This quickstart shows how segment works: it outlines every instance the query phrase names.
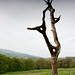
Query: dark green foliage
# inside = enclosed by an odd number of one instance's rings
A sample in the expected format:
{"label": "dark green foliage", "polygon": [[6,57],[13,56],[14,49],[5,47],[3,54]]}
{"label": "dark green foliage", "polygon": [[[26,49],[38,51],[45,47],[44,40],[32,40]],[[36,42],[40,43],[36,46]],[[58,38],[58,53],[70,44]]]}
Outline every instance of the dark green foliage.
{"label": "dark green foliage", "polygon": [[8,66],[8,57],[5,56],[0,54],[0,73],[2,73],[7,72],[9,67]]}
{"label": "dark green foliage", "polygon": [[37,69],[46,69],[47,67],[47,60],[42,58],[40,58],[36,60]]}
{"label": "dark green foliage", "polygon": [[30,58],[26,59],[24,61],[25,66],[25,70],[32,70],[36,69],[36,65],[34,61]]}
{"label": "dark green foliage", "polygon": [[[22,71],[23,70],[23,67],[22,64],[23,64],[22,61],[19,60],[18,58],[15,58],[16,57],[12,58],[13,63],[11,64],[13,68],[12,69],[13,69],[13,71]],[[12,64],[13,64],[13,65]]]}
{"label": "dark green foliage", "polygon": [[26,59],[20,59],[15,57],[11,58],[4,55],[0,54],[0,73],[11,72],[15,71],[19,71],[32,70],[36,69],[36,66],[35,61],[30,58]]}
{"label": "dark green foliage", "polygon": [[[10,72],[17,71],[24,71],[38,69],[51,69],[51,59],[42,59],[44,58],[34,59],[34,60],[30,58],[25,59],[23,58],[19,58],[13,57],[13,58],[5,56],[1,54],[0,55],[0,73]],[[59,59],[58,62],[58,68],[75,68],[75,58],[62,58],[64,59]]]}

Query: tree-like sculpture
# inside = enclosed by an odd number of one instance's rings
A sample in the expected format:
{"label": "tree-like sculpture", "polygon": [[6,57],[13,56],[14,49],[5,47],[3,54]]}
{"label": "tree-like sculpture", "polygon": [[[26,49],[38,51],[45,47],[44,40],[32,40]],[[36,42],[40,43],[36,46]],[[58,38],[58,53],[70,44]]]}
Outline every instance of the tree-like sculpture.
{"label": "tree-like sculpture", "polygon": [[[48,48],[50,52],[52,59],[52,75],[58,75],[57,68],[57,59],[60,52],[61,46],[59,41],[58,38],[56,30],[55,25],[60,19],[61,16],[60,16],[57,18],[54,17],[55,10],[52,6],[52,4],[53,0],[44,0],[48,6],[47,7],[43,12],[42,23],[42,24],[43,25],[32,28],[28,28],[26,29],[32,30],[36,30],[42,34],[46,42]],[[48,9],[50,12],[50,17],[52,30],[51,30],[53,34],[55,44],[57,45],[55,46],[54,46],[50,43],[48,38],[46,34],[46,27],[45,18],[45,14]]]}

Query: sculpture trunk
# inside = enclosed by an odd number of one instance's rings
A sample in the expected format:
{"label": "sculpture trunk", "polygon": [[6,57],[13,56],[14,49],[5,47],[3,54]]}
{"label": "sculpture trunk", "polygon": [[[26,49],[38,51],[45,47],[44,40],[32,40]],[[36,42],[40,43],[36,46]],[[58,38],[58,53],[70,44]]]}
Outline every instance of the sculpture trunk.
{"label": "sculpture trunk", "polygon": [[57,57],[52,57],[52,75],[58,75],[57,66]]}
{"label": "sculpture trunk", "polygon": [[[61,16],[60,16],[57,18],[54,17],[55,10],[52,6],[52,1],[54,0],[44,0],[48,6],[43,12],[42,23],[42,24],[43,25],[32,28],[28,28],[26,29],[32,30],[36,30],[42,34],[44,38],[46,43],[51,55],[52,59],[52,75],[58,75],[57,68],[57,59],[60,52],[61,46],[59,41],[58,38],[56,30],[55,25],[60,19]],[[50,12],[50,17],[52,30],[51,30],[53,34],[55,44],[57,45],[55,46],[53,46],[50,42],[46,34],[46,27],[45,18],[45,14],[48,9]]]}

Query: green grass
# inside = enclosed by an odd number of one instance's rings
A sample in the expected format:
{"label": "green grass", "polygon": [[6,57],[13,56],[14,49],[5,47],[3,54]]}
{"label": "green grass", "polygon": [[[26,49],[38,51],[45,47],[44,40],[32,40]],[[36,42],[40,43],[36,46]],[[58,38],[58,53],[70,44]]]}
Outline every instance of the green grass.
{"label": "green grass", "polygon": [[[4,74],[0,74],[1,75],[51,75],[52,70],[47,69],[45,70],[37,70],[29,71],[25,71],[13,72],[9,72]],[[58,75],[75,75],[75,68],[69,68],[67,69],[58,69]]]}

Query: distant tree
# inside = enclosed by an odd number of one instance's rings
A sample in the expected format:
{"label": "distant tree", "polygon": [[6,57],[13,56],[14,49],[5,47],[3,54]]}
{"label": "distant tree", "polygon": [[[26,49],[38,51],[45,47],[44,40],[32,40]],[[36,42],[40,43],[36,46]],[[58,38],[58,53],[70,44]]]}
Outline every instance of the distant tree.
{"label": "distant tree", "polygon": [[[39,26],[32,28],[28,28],[26,29],[32,30],[36,30],[42,34],[46,42],[48,48],[50,52],[52,59],[52,75],[58,75],[57,70],[57,59],[60,52],[61,46],[59,41],[58,38],[56,30],[55,25],[60,19],[61,16],[60,16],[57,18],[54,17],[55,10],[52,6],[52,4],[53,0],[44,0],[48,6],[47,7],[43,12],[42,22],[41,26]],[[51,23],[52,30],[51,30],[53,34],[55,44],[57,45],[55,46],[54,46],[50,43],[48,38],[46,34],[46,25],[45,18],[45,14],[48,9],[50,11],[50,15]]]}
{"label": "distant tree", "polygon": [[47,68],[47,64],[46,59],[40,58],[36,60],[37,69],[46,69]]}
{"label": "distant tree", "polygon": [[62,65],[64,58],[59,58],[58,61],[58,68],[62,68]]}
{"label": "distant tree", "polygon": [[52,62],[51,59],[47,59],[49,60],[46,60],[46,69],[51,69],[52,67],[51,68],[52,63],[51,65]]}
{"label": "distant tree", "polygon": [[8,72],[8,67],[9,69],[8,64],[8,59],[6,58],[9,58],[4,55],[0,54],[0,73]]}
{"label": "distant tree", "polygon": [[13,71],[22,71],[23,69],[22,63],[23,64],[21,60],[20,62],[20,59],[13,57],[12,59],[13,63],[12,61],[13,65]]}
{"label": "distant tree", "polygon": [[62,67],[65,68],[69,68],[71,63],[72,59],[68,58],[64,58],[66,59],[63,59],[62,63]]}
{"label": "distant tree", "polygon": [[14,66],[13,61],[12,59],[8,57],[8,72],[12,72],[14,69],[14,67],[13,64]]}
{"label": "distant tree", "polygon": [[72,61],[70,65],[71,68],[75,68],[75,59],[72,59]]}
{"label": "distant tree", "polygon": [[31,58],[27,58],[29,59],[25,59],[24,62],[25,66],[25,70],[32,70],[36,68],[36,64],[34,62]]}

